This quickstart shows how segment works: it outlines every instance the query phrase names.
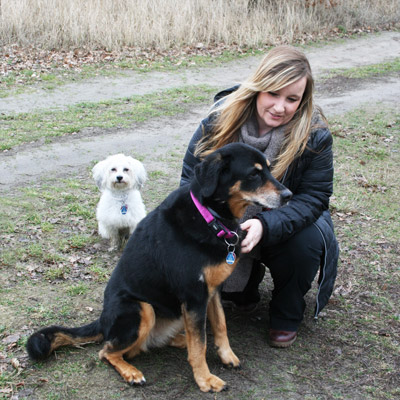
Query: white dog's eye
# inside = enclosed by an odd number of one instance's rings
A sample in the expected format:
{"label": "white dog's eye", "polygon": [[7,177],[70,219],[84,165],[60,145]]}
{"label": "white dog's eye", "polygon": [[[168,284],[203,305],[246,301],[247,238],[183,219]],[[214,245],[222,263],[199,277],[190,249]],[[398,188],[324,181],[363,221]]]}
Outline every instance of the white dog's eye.
{"label": "white dog's eye", "polygon": [[116,172],[118,170],[116,168],[112,168],[111,170],[112,172]]}
{"label": "white dog's eye", "polygon": [[128,172],[130,170],[128,168],[124,168],[123,170],[124,172]]}

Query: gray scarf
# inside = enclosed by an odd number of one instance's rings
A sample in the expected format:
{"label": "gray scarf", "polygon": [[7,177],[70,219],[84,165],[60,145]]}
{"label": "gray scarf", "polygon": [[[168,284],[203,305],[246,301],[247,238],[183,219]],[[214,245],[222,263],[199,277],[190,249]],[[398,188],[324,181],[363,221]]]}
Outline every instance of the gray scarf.
{"label": "gray scarf", "polygon": [[260,137],[258,131],[259,127],[255,116],[254,116],[242,125],[239,136],[239,141],[248,144],[255,148],[264,153],[272,165],[274,164],[282,146],[284,135],[285,125],[274,128],[264,135]]}
{"label": "gray scarf", "polygon": [[[259,129],[257,120],[255,115],[241,127],[238,141],[245,143],[263,152],[273,166],[281,149],[283,143],[285,126],[274,128],[263,136],[259,136]],[[249,279],[251,269],[254,259],[260,259],[260,247],[256,246],[250,253],[241,255],[239,263],[232,274],[223,284],[222,290],[226,292],[239,292],[243,291]],[[247,208],[245,213],[240,222],[241,223],[253,217],[257,214],[262,211],[262,206],[251,206]]]}

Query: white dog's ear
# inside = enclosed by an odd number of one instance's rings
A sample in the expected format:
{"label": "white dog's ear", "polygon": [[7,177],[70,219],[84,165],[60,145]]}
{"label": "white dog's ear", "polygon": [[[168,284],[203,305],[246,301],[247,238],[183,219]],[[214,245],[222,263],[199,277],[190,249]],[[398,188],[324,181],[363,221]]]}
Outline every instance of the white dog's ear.
{"label": "white dog's ear", "polygon": [[107,160],[105,160],[98,162],[92,169],[92,174],[96,184],[101,192],[102,191],[103,191],[105,187],[105,169],[108,162]]}
{"label": "white dog's ear", "polygon": [[147,179],[147,174],[145,169],[142,163],[136,159],[132,158],[133,157],[128,156],[132,171],[133,171],[138,188],[141,189],[143,185]]}

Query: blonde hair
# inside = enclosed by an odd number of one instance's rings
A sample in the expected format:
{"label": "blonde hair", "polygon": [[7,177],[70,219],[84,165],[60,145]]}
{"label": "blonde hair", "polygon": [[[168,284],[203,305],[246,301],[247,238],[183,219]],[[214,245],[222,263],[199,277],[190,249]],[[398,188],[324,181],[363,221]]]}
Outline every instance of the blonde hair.
{"label": "blonde hair", "polygon": [[309,63],[306,57],[301,51],[289,46],[279,46],[269,51],[263,59],[256,70],[237,90],[226,97],[225,101],[215,105],[209,114],[215,116],[210,133],[203,135],[196,148],[196,155],[201,158],[228,143],[237,141],[241,126],[250,118],[255,111],[257,95],[261,92],[277,91],[297,81],[305,76],[307,81],[304,93],[296,113],[287,125],[282,149],[271,171],[276,178],[281,178],[292,161],[304,152],[309,137],[311,128],[313,111],[313,97],[314,83]]}

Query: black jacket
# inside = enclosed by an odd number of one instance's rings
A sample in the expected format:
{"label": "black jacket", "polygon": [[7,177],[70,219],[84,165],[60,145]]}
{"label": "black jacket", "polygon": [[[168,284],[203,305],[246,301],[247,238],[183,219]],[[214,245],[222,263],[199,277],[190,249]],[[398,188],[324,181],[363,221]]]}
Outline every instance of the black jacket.
{"label": "black jacket", "polygon": [[[319,128],[312,131],[305,150],[302,155],[294,160],[287,170],[281,181],[294,194],[288,205],[282,208],[266,211],[257,215],[263,224],[264,232],[261,245],[270,246],[282,242],[309,225],[314,224],[320,231],[324,240],[325,250],[319,277],[319,288],[317,297],[316,316],[327,303],[332,292],[337,272],[337,265],[339,253],[338,244],[334,232],[333,225],[329,211],[329,199],[333,190],[333,169],[332,136],[328,128]],[[188,184],[193,174],[193,168],[200,160],[193,155],[197,143],[203,135],[209,133],[212,127],[212,119],[208,117],[203,120],[193,136],[184,157],[181,178],[181,185]],[[216,101],[233,91],[236,87],[217,94]]]}

